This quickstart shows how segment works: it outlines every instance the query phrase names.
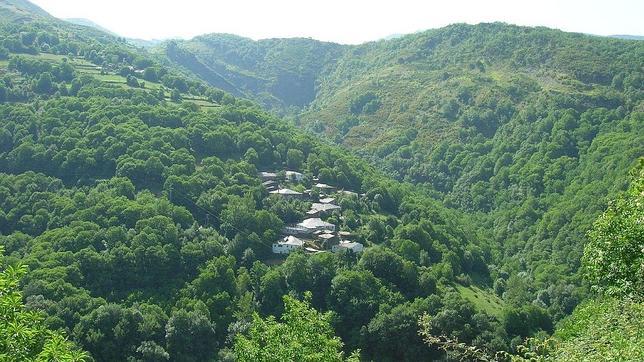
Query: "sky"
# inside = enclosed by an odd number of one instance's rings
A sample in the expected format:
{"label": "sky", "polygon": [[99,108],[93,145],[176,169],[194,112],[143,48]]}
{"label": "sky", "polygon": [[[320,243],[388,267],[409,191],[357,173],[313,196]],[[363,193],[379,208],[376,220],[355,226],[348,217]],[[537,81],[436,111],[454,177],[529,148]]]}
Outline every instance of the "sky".
{"label": "sky", "polygon": [[230,33],[257,39],[280,37],[305,37],[348,44],[355,44],[378,39],[395,34],[405,34],[461,22],[472,24],[497,21],[520,25],[543,26],[569,31],[601,35],[614,35],[619,34],[644,35],[644,0],[441,0],[230,0],[182,0],[178,1],[158,0],[31,0],[58,18],[86,18],[122,36],[143,39],[189,38],[206,33]]}

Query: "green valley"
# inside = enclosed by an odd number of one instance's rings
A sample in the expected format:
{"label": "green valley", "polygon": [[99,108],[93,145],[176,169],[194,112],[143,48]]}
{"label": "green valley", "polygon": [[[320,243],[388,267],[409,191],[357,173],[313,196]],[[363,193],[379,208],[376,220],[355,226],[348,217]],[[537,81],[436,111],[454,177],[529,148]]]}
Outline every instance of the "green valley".
{"label": "green valley", "polygon": [[253,40],[229,34],[202,35],[189,40],[170,40],[144,48],[82,20],[71,23],[56,18],[25,0],[0,0],[0,359],[11,361],[235,361],[580,360],[591,349],[590,359],[638,359],[644,351],[644,339],[637,327],[642,318],[642,163],[644,159],[644,42],[600,37],[497,23],[473,25],[460,24],[358,45],[344,45],[304,38]]}

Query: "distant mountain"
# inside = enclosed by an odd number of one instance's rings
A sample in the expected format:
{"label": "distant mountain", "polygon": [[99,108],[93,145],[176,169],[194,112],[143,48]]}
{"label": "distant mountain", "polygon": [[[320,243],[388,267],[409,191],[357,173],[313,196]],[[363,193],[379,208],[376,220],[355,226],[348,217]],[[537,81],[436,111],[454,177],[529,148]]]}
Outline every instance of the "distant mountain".
{"label": "distant mountain", "polygon": [[632,40],[637,40],[641,41],[644,40],[644,36],[634,35],[611,35],[610,37],[619,39]]}
{"label": "distant mountain", "polygon": [[102,26],[88,19],[82,18],[66,18],[68,19],[64,19],[64,20],[73,24],[90,27],[104,32],[114,36],[118,36],[117,34]]}
{"label": "distant mountain", "polygon": [[138,47],[142,47],[147,48],[153,47],[159,45],[164,42],[164,40],[156,39],[152,39],[148,40],[146,39],[130,38],[126,38],[127,41],[132,44]]}
{"label": "distant mountain", "polygon": [[[121,36],[100,25],[88,19],[82,18],[69,18],[64,20],[73,24],[94,28],[95,29],[117,37]],[[127,42],[134,45],[138,47],[150,48],[161,44],[164,40],[153,39],[149,40],[145,39],[130,38],[126,38]]]}
{"label": "distant mountain", "polygon": [[347,46],[304,38],[280,39],[268,39],[257,41],[229,34],[210,34],[197,37],[189,41],[172,40],[163,44],[156,50],[166,56],[173,63],[193,72],[212,85],[237,95],[250,96],[267,107],[278,110],[284,110],[290,107],[303,107],[311,103],[316,98],[316,83],[326,71],[324,67],[337,61]]}
{"label": "distant mountain", "polygon": [[380,39],[378,40],[387,40],[396,39],[404,36],[407,34],[399,33],[393,33],[395,34],[391,34]]}

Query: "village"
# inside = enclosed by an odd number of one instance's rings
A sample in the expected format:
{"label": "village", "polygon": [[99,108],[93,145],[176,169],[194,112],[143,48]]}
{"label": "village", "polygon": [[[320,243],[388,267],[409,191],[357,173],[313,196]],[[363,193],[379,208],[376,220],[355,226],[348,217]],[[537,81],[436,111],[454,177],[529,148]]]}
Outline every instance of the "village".
{"label": "village", "polygon": [[286,171],[282,174],[271,172],[260,172],[259,175],[263,182],[263,186],[268,190],[269,194],[288,199],[294,199],[311,202],[311,206],[305,217],[301,222],[285,226],[282,231],[282,238],[272,244],[272,253],[283,255],[301,249],[307,253],[314,253],[347,251],[360,254],[364,249],[364,245],[352,240],[353,236],[350,232],[338,230],[335,224],[324,221],[325,217],[334,214],[341,214],[342,208],[335,202],[338,195],[361,196],[355,192],[348,190],[339,190],[334,186],[319,182],[317,177],[313,178],[313,184],[311,188],[300,192],[283,186],[282,180],[291,184],[302,184],[305,179],[305,174],[295,171]]}

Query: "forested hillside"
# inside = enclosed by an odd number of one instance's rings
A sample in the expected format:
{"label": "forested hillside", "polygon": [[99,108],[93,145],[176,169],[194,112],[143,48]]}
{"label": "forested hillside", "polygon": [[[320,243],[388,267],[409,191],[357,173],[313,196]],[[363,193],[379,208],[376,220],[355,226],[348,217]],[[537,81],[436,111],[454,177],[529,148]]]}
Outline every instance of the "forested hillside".
{"label": "forested hillside", "polygon": [[[101,361],[162,361],[253,360],[264,335],[274,336],[276,355],[301,355],[308,340],[287,337],[292,329],[315,335],[313,349],[323,344],[336,360],[350,358],[402,360],[439,358],[445,352],[425,345],[417,332],[420,314],[435,315],[433,331],[491,351],[512,350],[527,336],[542,330],[551,332],[553,319],[545,307],[516,303],[507,305],[491,291],[492,281],[498,277],[493,248],[460,211],[449,210],[414,186],[393,180],[343,149],[330,145],[259,109],[256,105],[187,77],[115,37],[36,14],[26,18],[7,18],[0,27],[0,243],[4,249],[1,261],[3,286],[0,356],[22,351],[26,359],[38,356]],[[312,220],[342,232],[322,235],[288,257],[272,253],[287,226],[302,220],[325,197],[341,210]],[[269,190],[261,171],[272,174],[281,187],[303,197],[291,198]],[[338,234],[352,240],[336,251]],[[286,178],[286,170],[302,176]]]}
{"label": "forested hillside", "polygon": [[[253,41],[229,35],[206,35],[189,42],[172,41],[150,51],[130,45],[124,39],[53,18],[25,0],[0,0],[0,357],[21,354],[18,360],[177,361],[334,360],[428,360],[444,358],[449,351],[422,338],[429,335],[490,357],[498,352],[522,353],[526,337],[546,337],[609,273],[596,264],[594,280],[584,282],[579,273],[587,231],[610,199],[626,188],[628,171],[644,153],[642,43],[495,24],[461,25],[358,46],[346,46],[305,39]],[[596,304],[584,304],[554,337],[572,345]],[[590,237],[601,241],[616,225],[607,213]],[[290,116],[286,121],[262,109],[261,105]],[[609,301],[596,307],[613,313],[617,307]],[[641,315],[641,305],[628,305],[631,315]],[[638,213],[627,224],[636,231]],[[627,280],[636,291],[642,279]]]}
{"label": "forested hillside", "polygon": [[[494,264],[492,275],[496,291],[509,304],[535,303],[547,307],[556,320],[569,313],[585,294],[578,273],[586,233],[611,196],[626,186],[626,174],[638,157],[644,155],[644,77],[644,43],[563,32],[544,28],[531,28],[495,23],[474,25],[458,24],[439,29],[356,46],[341,46],[341,55],[329,57],[315,81],[315,99],[299,111],[289,110],[296,125],[354,151],[398,179],[420,185],[447,206],[475,215],[473,225],[491,242]],[[239,66],[237,57],[226,58],[221,46],[209,46],[200,39],[174,44],[208,65],[211,58],[231,69]],[[251,54],[263,43],[238,39],[236,53]],[[256,57],[257,69],[268,69],[288,58]],[[308,50],[288,40],[270,40],[291,47],[289,54]],[[273,73],[262,72],[256,77],[278,77]],[[205,38],[222,39],[216,34]]]}

